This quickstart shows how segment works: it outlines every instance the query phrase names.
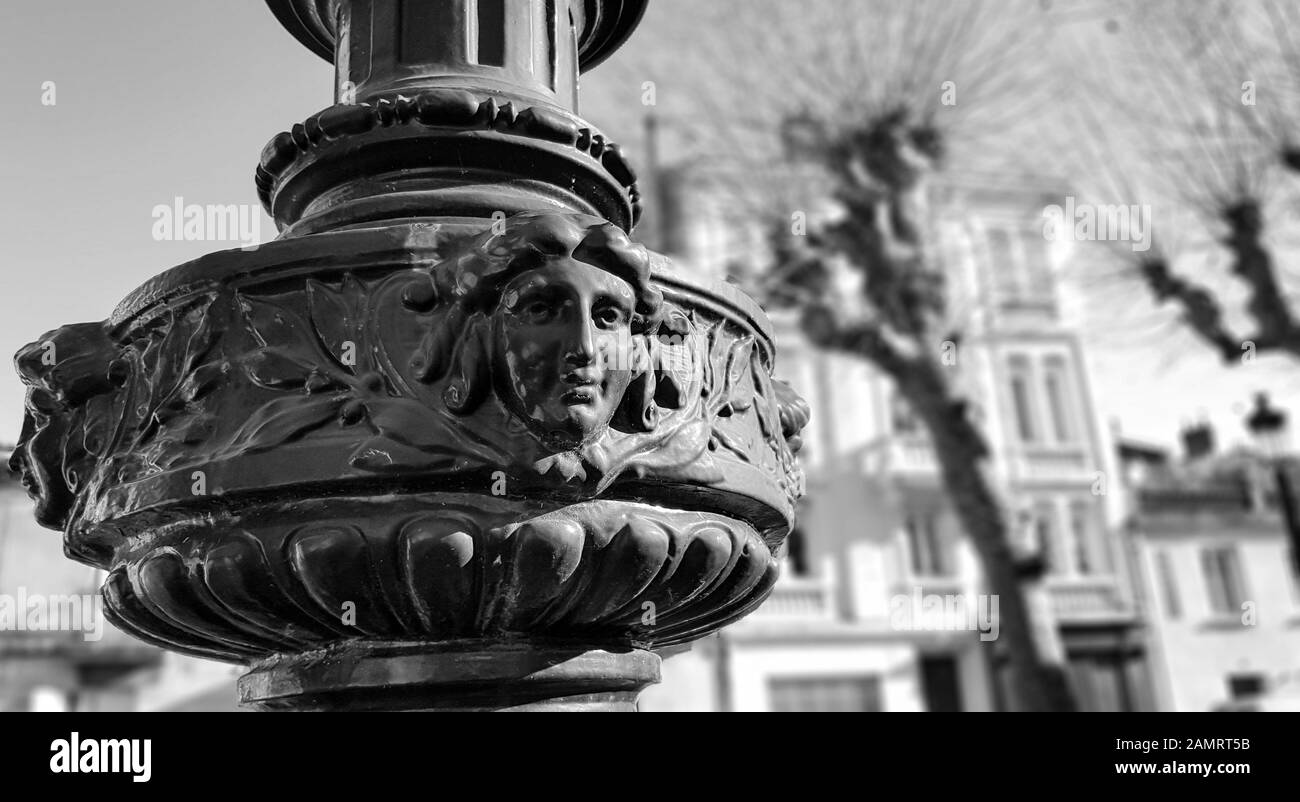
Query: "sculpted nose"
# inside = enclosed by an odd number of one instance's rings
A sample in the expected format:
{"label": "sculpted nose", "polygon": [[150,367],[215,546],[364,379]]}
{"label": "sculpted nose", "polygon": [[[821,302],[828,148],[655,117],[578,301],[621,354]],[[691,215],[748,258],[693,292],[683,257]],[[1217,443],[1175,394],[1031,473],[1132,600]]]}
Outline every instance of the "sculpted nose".
{"label": "sculpted nose", "polygon": [[590,364],[594,359],[596,351],[596,333],[593,321],[588,316],[582,315],[576,320],[570,333],[570,340],[566,355],[566,359],[570,364],[581,367]]}

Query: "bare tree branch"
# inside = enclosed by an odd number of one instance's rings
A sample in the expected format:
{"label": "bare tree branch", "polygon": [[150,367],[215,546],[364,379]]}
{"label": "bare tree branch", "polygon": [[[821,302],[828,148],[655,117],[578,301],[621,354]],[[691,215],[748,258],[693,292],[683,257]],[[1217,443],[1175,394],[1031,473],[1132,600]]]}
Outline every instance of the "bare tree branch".
{"label": "bare tree branch", "polygon": [[[958,336],[942,249],[934,247],[937,223],[947,211],[928,207],[932,179],[951,162],[971,170],[1015,154],[1046,88],[1027,68],[1050,44],[1050,17],[1037,0],[947,2],[943,0],[859,0],[849,15],[836,3],[769,0],[714,0],[708,13],[726,13],[728,37],[695,50],[700,63],[674,65],[692,78],[684,87],[660,92],[686,92],[693,99],[682,119],[698,148],[697,161],[726,166],[706,171],[712,190],[734,185],[737,223],[791,233],[791,218],[802,216],[807,231],[777,236],[774,264],[753,284],[773,302],[797,305],[806,337],[817,345],[866,359],[889,377],[929,431],[953,505],[986,569],[986,576],[1002,600],[1003,629],[1014,684],[1025,708],[1068,710],[1074,706],[1060,666],[1047,663],[1035,638],[1008,533],[1009,515],[989,462],[991,451],[951,369],[939,360],[942,340]],[[754,54],[780,58],[781,69],[764,69]],[[743,179],[732,183],[713,176],[726,171]],[[830,199],[834,210],[817,212]]]}

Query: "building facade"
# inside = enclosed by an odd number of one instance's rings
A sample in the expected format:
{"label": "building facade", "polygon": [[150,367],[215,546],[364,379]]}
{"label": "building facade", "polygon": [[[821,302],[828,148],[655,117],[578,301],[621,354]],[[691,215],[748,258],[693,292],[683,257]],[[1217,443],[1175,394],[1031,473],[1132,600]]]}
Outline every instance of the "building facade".
{"label": "building facade", "polygon": [[[982,582],[980,566],[947,498],[929,439],[885,376],[854,356],[821,352],[804,341],[792,316],[775,315],[781,361],[776,372],[809,401],[813,412],[801,455],[808,475],[808,495],[783,579],[766,605],[703,648],[665,661],[665,682],[642,698],[645,710],[694,706],[698,709],[995,710],[1006,705],[996,667],[995,608]],[[1064,324],[1056,296],[1055,263],[1065,257],[1043,235],[1043,207],[1055,201],[1031,182],[1016,184],[970,175],[946,181],[930,194],[940,243],[961,338],[950,363],[966,396],[973,401],[994,450],[993,469],[1011,505],[1020,551],[1041,555],[1048,569],[1039,589],[1032,594],[1084,710],[1144,710],[1153,706],[1132,554],[1124,535],[1122,502],[1110,486],[1118,468],[1107,430],[1094,407],[1079,337]],[[763,264],[763,239],[692,170],[693,184],[675,182],[678,229],[668,239],[681,265],[715,279]]]}
{"label": "building facade", "polygon": [[[1300,710],[1300,587],[1271,468],[1254,453],[1200,454],[1194,459],[1173,463],[1166,454],[1142,454],[1132,447],[1124,448],[1132,538],[1141,570],[1159,710],[1194,711],[1263,708]],[[1300,476],[1292,467],[1288,475],[1293,487]]]}

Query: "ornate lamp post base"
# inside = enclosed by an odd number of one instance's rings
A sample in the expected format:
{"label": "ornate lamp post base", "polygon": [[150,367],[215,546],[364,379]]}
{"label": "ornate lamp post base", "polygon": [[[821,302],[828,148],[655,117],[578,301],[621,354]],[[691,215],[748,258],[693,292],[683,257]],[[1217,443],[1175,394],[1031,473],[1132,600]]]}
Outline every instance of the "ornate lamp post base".
{"label": "ornate lamp post base", "polygon": [[577,69],[605,56],[634,26],[645,0],[510,0],[504,20],[465,0],[271,0],[279,18],[318,53],[332,42],[340,68],[339,103],[272,139],[256,172],[259,193],[282,232],[274,243],[211,255],[161,274],[131,295],[106,322],[64,326],[21,350],[17,363],[28,390],[28,415],[16,457],[43,524],[63,530],[68,556],[106,570],[105,612],[121,629],[163,648],[252,666],[239,685],[243,702],[268,710],[633,710],[638,690],[659,678],[655,649],[692,642],[749,613],[770,594],[803,479],[794,457],[807,406],[773,376],[773,335],[762,309],[732,286],[698,287],[629,237],[640,204],[634,175],[617,147],[575,115]]}
{"label": "ornate lamp post base", "polygon": [[239,681],[240,702],[267,710],[321,711],[345,710],[634,712],[639,691],[659,680],[660,657],[643,648],[605,649],[553,641],[524,639],[495,641],[469,640],[424,643],[348,642],[318,651],[273,658],[256,664]]}

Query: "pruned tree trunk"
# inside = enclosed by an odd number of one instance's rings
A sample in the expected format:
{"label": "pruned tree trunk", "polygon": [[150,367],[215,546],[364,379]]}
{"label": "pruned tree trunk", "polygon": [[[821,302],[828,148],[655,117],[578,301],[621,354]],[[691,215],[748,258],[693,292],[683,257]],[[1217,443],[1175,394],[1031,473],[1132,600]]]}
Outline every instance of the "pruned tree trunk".
{"label": "pruned tree trunk", "polygon": [[999,597],[1000,648],[1005,656],[1014,708],[1032,711],[1075,711],[1075,704],[1062,666],[1049,661],[1045,645],[1036,641],[1026,586],[1031,579],[1012,546],[1010,515],[991,470],[989,447],[980,429],[970,418],[969,408],[952,386],[948,368],[933,354],[903,355],[873,331],[849,328],[833,331],[826,325],[828,310],[808,309],[805,313],[805,333],[820,346],[870,361],[894,380],[899,391],[926,428],[936,453],[948,498],[983,567],[987,589]]}
{"label": "pruned tree trunk", "polygon": [[[814,344],[866,360],[892,379],[930,433],[950,500],[983,566],[989,592],[999,595],[1000,648],[1008,663],[1014,707],[1028,710],[1073,710],[1062,672],[1035,643],[1033,615],[1027,603],[1024,566],[1015,559],[1009,535],[1011,525],[981,432],[962,403],[953,370],[941,360],[944,341],[960,339],[945,284],[947,269],[924,248],[931,230],[924,182],[946,160],[967,169],[999,170],[1003,159],[1024,156],[1010,135],[1036,117],[1045,86],[1033,70],[1047,53],[1056,14],[1037,0],[855,0],[852,15],[836,2],[787,3],[776,0],[711,0],[674,19],[674,35],[686,39],[705,14],[718,14],[726,34],[628,75],[640,87],[647,74],[662,82],[659,98],[694,98],[692,113],[680,117],[702,168],[730,162],[735,170],[709,170],[709,180],[729,192],[728,212],[744,220],[776,220],[773,265],[750,288],[764,303],[800,309],[805,333]],[[845,216],[823,226],[813,222],[831,195]],[[781,53],[779,68],[756,68],[756,54]],[[807,222],[807,237],[791,230],[792,218]],[[678,91],[668,92],[668,76],[679,76]],[[848,289],[838,278],[855,278],[861,287]]]}
{"label": "pruned tree trunk", "polygon": [[[1010,514],[990,465],[991,449],[955,384],[953,367],[943,363],[941,345],[951,334],[946,332],[948,296],[943,268],[928,261],[925,187],[939,154],[914,146],[928,137],[908,127],[905,115],[880,120],[877,128],[844,137],[817,149],[837,182],[837,197],[848,216],[812,235],[805,258],[779,271],[803,307],[802,328],[818,346],[866,359],[892,379],[929,434],[951,504],[982,565],[987,589],[999,598],[1000,647],[1006,661],[1013,708],[1031,711],[1074,711],[1075,705],[1062,665],[1052,662],[1050,650],[1037,641],[1026,586],[1036,578],[1017,557],[1012,543]],[[826,263],[832,256],[842,257],[860,276],[862,290],[854,311],[848,311]]]}
{"label": "pruned tree trunk", "polygon": [[1014,699],[1023,709],[1043,711],[1070,711],[1076,708],[1062,665],[1050,661],[1049,649],[1034,637],[1035,628],[1027,596],[1027,583],[1033,580],[1022,566],[1011,543],[1011,514],[998,491],[999,484],[991,472],[989,449],[982,433],[970,418],[968,407],[952,392],[945,372],[951,369],[931,360],[914,365],[910,377],[895,377],[902,392],[925,425],[933,441],[945,487],[951,503],[984,568],[986,586],[999,597],[1000,634],[1006,654],[1009,685],[1014,689]]}

